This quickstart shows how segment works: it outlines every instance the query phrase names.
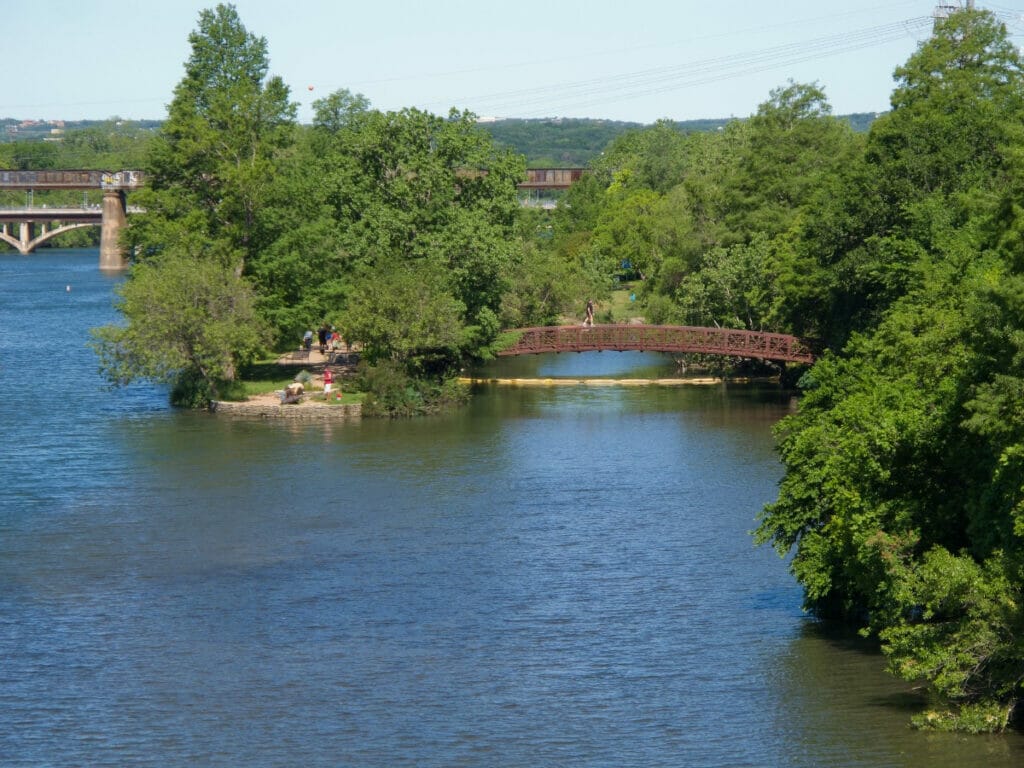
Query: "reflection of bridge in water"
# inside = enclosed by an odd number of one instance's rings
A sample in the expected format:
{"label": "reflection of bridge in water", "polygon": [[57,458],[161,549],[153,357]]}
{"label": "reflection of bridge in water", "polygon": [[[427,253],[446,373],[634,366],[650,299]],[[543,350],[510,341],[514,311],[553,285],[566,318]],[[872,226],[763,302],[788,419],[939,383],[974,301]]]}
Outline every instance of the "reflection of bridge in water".
{"label": "reflection of bridge in water", "polygon": [[546,353],[597,351],[641,351],[675,353],[695,353],[750,358],[783,362],[812,363],[815,356],[808,342],[792,335],[732,329],[682,326],[624,325],[613,325],[535,327],[508,331],[519,335],[516,343],[499,352],[498,356],[507,356]]}
{"label": "reflection of bridge in water", "polygon": [[[101,229],[100,269],[122,269],[126,263],[118,241],[121,228],[125,225],[127,213],[131,210],[126,203],[126,193],[143,185],[143,174],[137,171],[62,170],[29,171],[1,170],[0,175],[0,191],[28,190],[30,196],[36,190],[88,190],[99,189],[103,191],[102,204],[95,208],[67,208],[29,205],[25,207],[0,210],[0,239],[16,248],[23,254],[31,253],[42,243],[63,232],[82,227],[99,225]],[[17,238],[12,231],[14,225],[18,226]]]}

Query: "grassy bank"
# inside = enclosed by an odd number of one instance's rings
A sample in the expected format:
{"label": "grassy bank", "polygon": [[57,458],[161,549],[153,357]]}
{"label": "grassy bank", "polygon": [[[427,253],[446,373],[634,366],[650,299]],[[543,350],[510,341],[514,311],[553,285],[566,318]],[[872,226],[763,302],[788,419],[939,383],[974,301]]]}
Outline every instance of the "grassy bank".
{"label": "grassy bank", "polygon": [[[245,367],[240,373],[239,379],[232,383],[230,389],[222,394],[223,400],[239,402],[255,397],[272,394],[287,387],[304,371],[312,375],[308,366],[283,364],[274,359],[262,360]],[[341,399],[332,398],[331,404],[345,405],[362,402],[366,394],[355,391],[345,391],[345,380],[337,380],[334,390],[343,392]],[[314,388],[307,384],[305,393],[315,400],[323,396],[318,387]]]}

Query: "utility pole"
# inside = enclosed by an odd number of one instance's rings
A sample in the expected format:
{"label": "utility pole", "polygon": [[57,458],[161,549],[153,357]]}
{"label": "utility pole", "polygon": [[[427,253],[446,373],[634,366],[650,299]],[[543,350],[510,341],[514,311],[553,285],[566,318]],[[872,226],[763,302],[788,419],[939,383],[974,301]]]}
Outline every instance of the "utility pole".
{"label": "utility pole", "polygon": [[945,19],[949,18],[952,14],[963,10],[972,11],[975,9],[975,0],[966,0],[966,8],[961,1],[955,4],[949,3],[943,3],[937,4],[932,15],[936,24]]}

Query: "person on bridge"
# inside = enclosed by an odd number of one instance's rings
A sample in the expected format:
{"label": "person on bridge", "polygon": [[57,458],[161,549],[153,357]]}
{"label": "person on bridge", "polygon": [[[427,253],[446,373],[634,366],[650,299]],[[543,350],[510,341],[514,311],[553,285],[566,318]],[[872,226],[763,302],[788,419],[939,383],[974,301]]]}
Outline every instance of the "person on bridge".
{"label": "person on bridge", "polygon": [[588,299],[586,306],[586,316],[583,325],[586,326],[593,326],[594,322],[594,303],[592,299]]}

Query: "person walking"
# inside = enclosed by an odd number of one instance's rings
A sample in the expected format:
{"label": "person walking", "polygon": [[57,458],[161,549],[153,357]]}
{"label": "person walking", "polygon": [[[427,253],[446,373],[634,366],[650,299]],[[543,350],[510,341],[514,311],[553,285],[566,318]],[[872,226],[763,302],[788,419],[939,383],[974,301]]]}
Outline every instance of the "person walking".
{"label": "person walking", "polygon": [[594,304],[592,299],[588,299],[586,306],[586,316],[583,325],[586,326],[593,326],[594,322]]}

